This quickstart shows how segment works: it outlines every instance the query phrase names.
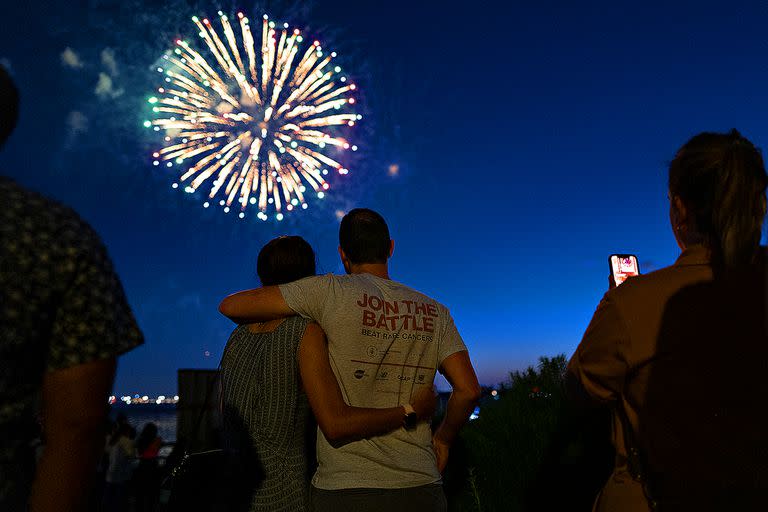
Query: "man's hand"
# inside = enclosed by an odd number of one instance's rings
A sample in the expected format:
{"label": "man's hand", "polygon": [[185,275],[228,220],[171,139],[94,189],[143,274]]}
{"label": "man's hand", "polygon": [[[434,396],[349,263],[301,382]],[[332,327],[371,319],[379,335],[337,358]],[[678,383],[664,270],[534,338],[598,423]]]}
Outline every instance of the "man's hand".
{"label": "man's hand", "polygon": [[438,436],[433,436],[432,441],[433,449],[436,457],[436,461],[437,467],[441,475],[442,475],[446,467],[449,455],[450,445],[441,440],[436,437]]}
{"label": "man's hand", "polygon": [[440,370],[451,385],[453,389],[446,408],[446,413],[442,423],[438,428],[433,438],[433,445],[437,459],[438,468],[442,471],[447,462],[449,447],[458,435],[460,429],[468,420],[480,397],[480,387],[467,351],[461,351],[448,356],[441,364]]}
{"label": "man's hand", "polygon": [[417,416],[422,421],[431,419],[436,409],[437,401],[437,395],[434,386],[424,386],[412,396],[412,405]]}

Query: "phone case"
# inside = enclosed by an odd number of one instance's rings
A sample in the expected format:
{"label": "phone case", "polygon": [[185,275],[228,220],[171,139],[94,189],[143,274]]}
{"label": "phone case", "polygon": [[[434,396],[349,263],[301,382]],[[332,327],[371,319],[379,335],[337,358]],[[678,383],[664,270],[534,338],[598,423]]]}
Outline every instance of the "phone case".
{"label": "phone case", "polygon": [[621,258],[626,258],[630,257],[634,258],[637,264],[638,276],[640,272],[639,262],[636,255],[632,254],[612,254],[608,256],[609,271],[610,275],[615,278],[613,271],[613,266],[611,261],[614,256]]}

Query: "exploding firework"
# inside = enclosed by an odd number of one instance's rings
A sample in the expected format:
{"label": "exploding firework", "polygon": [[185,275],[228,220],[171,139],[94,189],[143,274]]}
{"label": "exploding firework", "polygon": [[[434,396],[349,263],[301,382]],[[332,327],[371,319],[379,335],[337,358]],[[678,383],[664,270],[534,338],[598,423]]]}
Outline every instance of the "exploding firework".
{"label": "exploding firework", "polygon": [[298,29],[290,31],[287,22],[280,31],[264,14],[260,44],[257,48],[248,18],[238,13],[240,41],[227,16],[219,12],[223,39],[207,19],[192,18],[212,58],[207,59],[187,42],[180,38],[156,70],[165,78],[158,95],[148,98],[158,118],[143,123],[146,127],[165,132],[165,147],[153,153],[155,166],[183,166],[180,180],[189,194],[211,182],[206,208],[215,200],[228,213],[233,202],[238,202],[242,219],[249,204],[258,207],[258,217],[266,221],[272,208],[278,221],[283,219],[283,210],[306,209],[308,196],[313,194],[322,199],[330,186],[326,178],[330,171],[343,175],[348,173],[339,156],[344,150],[358,150],[341,135],[363,117],[350,110],[355,102],[355,87],[332,61],[336,56],[335,51],[326,55],[318,40],[302,51],[303,37]]}

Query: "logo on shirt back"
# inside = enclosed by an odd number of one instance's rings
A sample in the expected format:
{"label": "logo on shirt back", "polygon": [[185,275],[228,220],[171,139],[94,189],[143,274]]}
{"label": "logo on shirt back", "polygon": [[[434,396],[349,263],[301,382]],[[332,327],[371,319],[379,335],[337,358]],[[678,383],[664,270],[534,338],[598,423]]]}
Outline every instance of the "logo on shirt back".
{"label": "logo on shirt back", "polygon": [[[389,333],[398,332],[404,330],[416,332],[420,331],[431,334],[435,332],[435,323],[439,315],[437,307],[434,303],[411,300],[400,300],[388,301],[378,296],[363,293],[362,298],[355,302],[362,311],[362,328],[374,328],[381,333],[376,336],[387,340]],[[422,341],[432,341],[432,336],[422,336],[422,338],[430,338]]]}

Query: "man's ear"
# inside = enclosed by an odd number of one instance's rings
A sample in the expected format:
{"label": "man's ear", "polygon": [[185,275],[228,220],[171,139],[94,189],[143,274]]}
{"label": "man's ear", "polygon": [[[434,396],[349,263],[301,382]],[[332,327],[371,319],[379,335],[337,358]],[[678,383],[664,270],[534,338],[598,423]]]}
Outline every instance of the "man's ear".
{"label": "man's ear", "polygon": [[391,258],[393,254],[394,250],[394,240],[391,239],[390,242],[389,252],[389,256],[387,257]]}
{"label": "man's ear", "polygon": [[338,248],[340,259],[344,268],[347,273],[351,273],[351,269],[350,264],[348,258],[340,245]]}

